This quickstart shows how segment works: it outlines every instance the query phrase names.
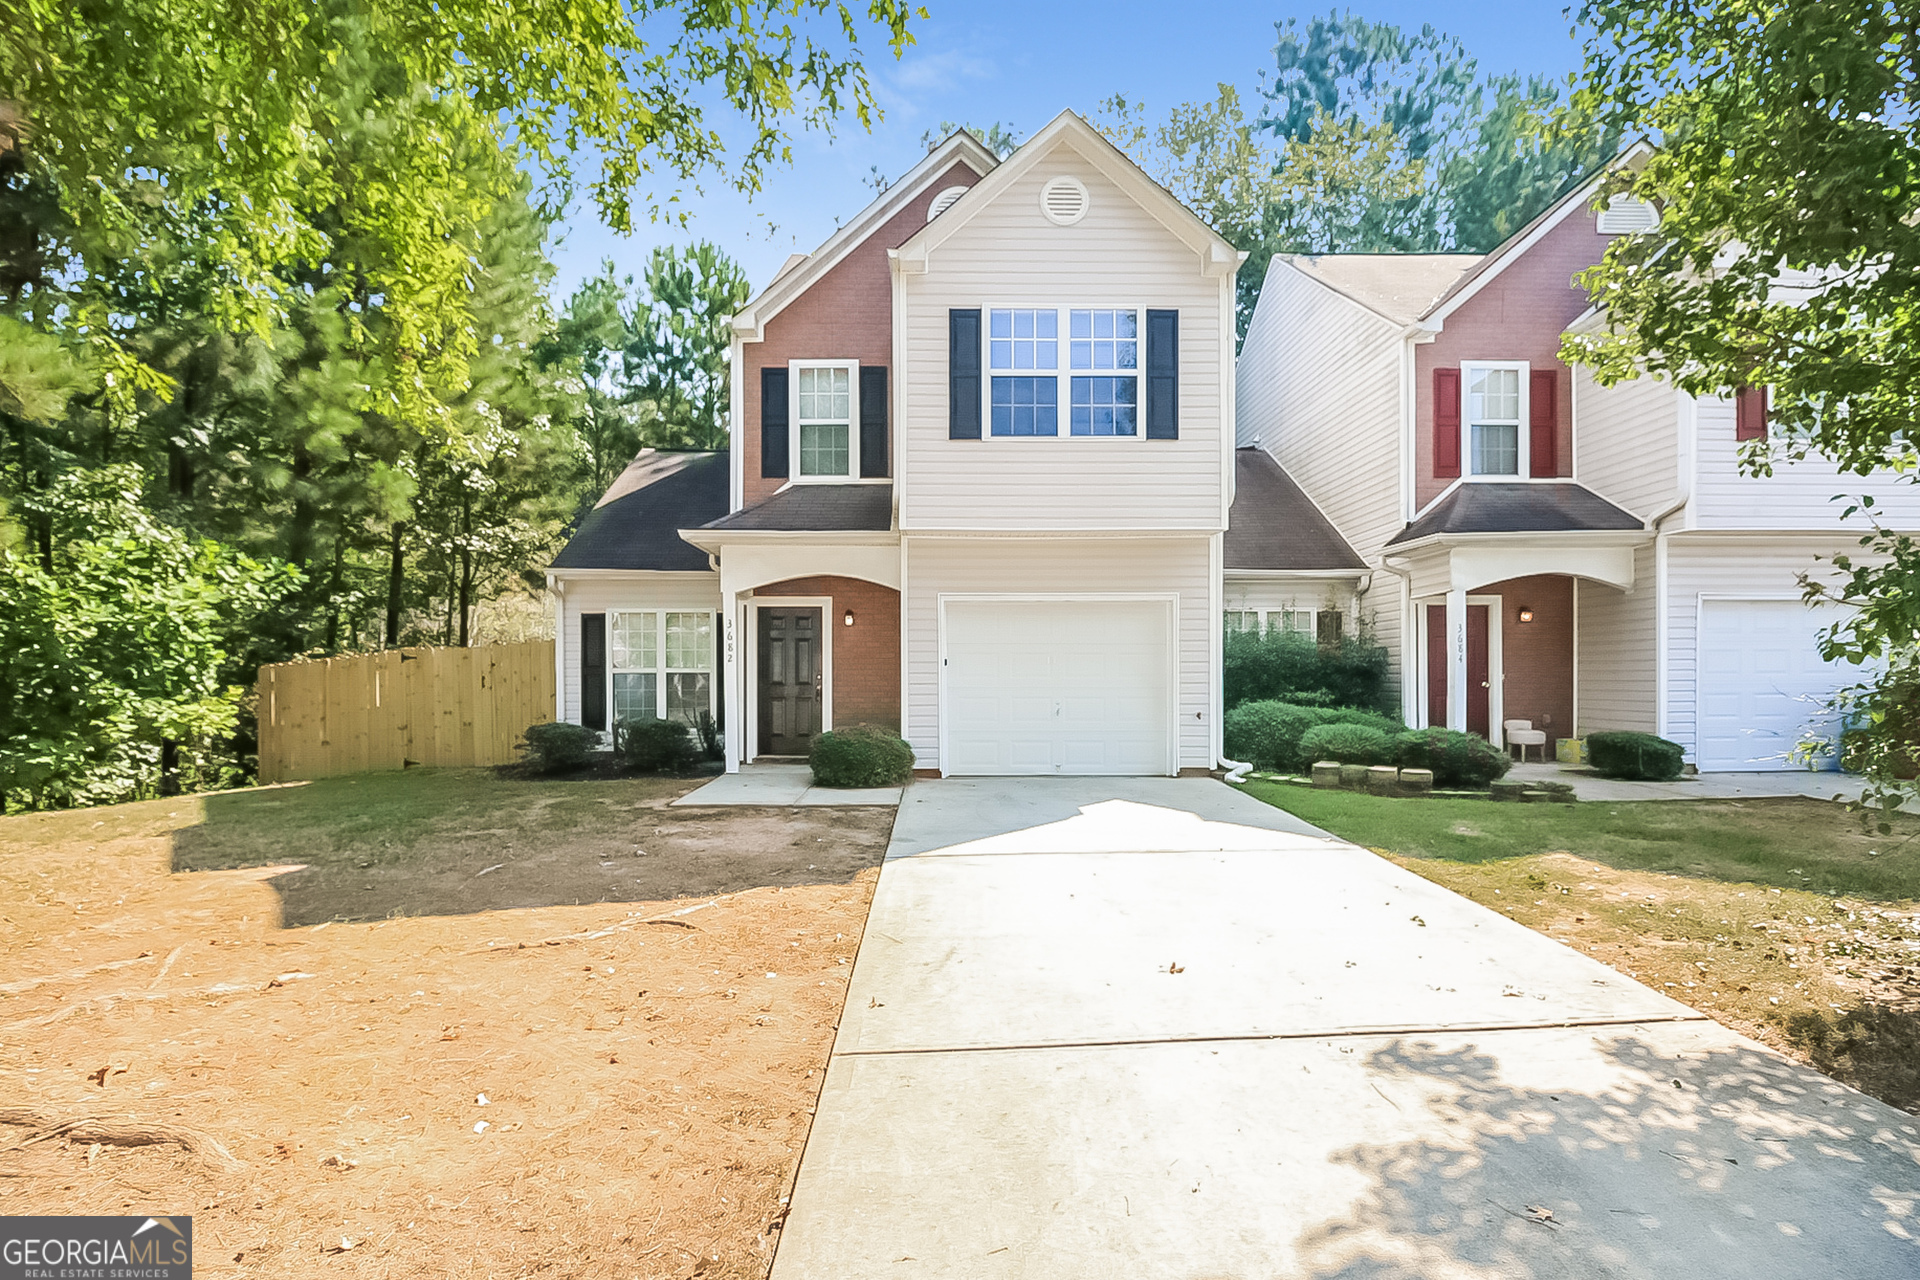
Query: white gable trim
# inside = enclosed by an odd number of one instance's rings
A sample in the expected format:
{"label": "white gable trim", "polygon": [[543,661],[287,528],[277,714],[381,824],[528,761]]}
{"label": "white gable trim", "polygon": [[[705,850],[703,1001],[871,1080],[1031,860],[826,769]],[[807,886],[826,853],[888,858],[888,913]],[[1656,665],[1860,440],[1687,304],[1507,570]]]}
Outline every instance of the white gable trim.
{"label": "white gable trim", "polygon": [[1422,325],[1436,329],[1441,328],[1448,317],[1476,295],[1508,265],[1523,255],[1542,240],[1574,211],[1588,209],[1596,189],[1618,168],[1639,161],[1652,152],[1652,146],[1642,140],[1629,147],[1578,188],[1563,198],[1558,206],[1521,235],[1492,251],[1486,266],[1456,293],[1444,299],[1420,318]]}
{"label": "white gable trim", "polygon": [[1242,255],[1162,186],[1155,182],[1105,136],[1072,111],[1064,111],[983,179],[938,219],[917,232],[895,251],[896,269],[912,274],[924,273],[929,256],[991,202],[1034,167],[1058,144],[1066,145],[1200,256],[1203,275],[1231,277],[1238,269]]}
{"label": "white gable trim", "polygon": [[949,171],[955,162],[963,163],[982,176],[990,173],[999,163],[990,150],[963,129],[938,146],[806,259],[796,264],[789,260],[773,280],[732,319],[732,331],[741,342],[763,341],[765,325],[862,244],[868,236]]}

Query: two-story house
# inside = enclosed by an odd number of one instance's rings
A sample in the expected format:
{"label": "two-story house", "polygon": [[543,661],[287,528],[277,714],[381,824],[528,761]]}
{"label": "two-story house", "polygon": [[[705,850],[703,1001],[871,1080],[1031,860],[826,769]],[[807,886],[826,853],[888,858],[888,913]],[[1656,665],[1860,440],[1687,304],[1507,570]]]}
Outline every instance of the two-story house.
{"label": "two-story house", "polygon": [[712,716],[723,724],[727,765],[801,753],[820,729],[864,723],[899,729],[924,769],[949,774],[1064,773],[1167,774],[1215,767],[1220,755],[1222,618],[1230,594],[1238,617],[1337,634],[1367,569],[1268,454],[1234,448],[1234,277],[1242,256],[1077,116],[1064,113],[1003,162],[963,132],[949,139],[814,252],[795,256],[733,321],[730,448],[717,454],[642,453],[548,570],[559,609],[557,667],[563,718],[600,729],[626,718]]}
{"label": "two-story house", "polygon": [[1764,392],[1697,399],[1650,375],[1606,389],[1559,358],[1563,333],[1605,323],[1574,276],[1598,260],[1612,236],[1655,231],[1657,210],[1619,197],[1595,211],[1596,177],[1487,255],[1283,255],[1272,264],[1239,361],[1239,441],[1272,454],[1316,502],[1374,575],[1365,595],[1367,624],[1392,653],[1408,723],[1466,729],[1502,742],[1503,721],[1526,720],[1555,739],[1606,729],[1647,730],[1681,743],[1701,770],[1782,769],[1806,729],[1823,724],[1823,699],[1861,673],[1820,661],[1815,637],[1836,615],[1803,604],[1800,577],[1837,552],[1857,551],[1862,522],[1844,521],[1834,495],[1871,493],[1898,527],[1920,528],[1920,491],[1889,479],[1843,477],[1819,462],[1780,463],[1769,478],[1742,476],[1738,450],[1766,434]]}

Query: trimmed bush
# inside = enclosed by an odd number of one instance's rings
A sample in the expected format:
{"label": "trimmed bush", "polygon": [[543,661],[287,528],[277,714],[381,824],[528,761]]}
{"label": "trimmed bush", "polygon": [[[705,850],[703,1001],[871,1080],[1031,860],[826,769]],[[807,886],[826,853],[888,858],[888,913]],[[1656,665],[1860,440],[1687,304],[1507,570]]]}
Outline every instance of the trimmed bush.
{"label": "trimmed bush", "polygon": [[538,773],[547,774],[571,771],[585,766],[597,742],[598,733],[581,725],[560,722],[531,725],[526,729],[518,746],[525,764]]}
{"label": "trimmed bush", "polygon": [[682,722],[657,719],[631,719],[617,722],[614,730],[616,750],[630,771],[643,774],[683,772],[699,760],[699,752],[688,726]]}
{"label": "trimmed bush", "polygon": [[1245,703],[1228,711],[1223,722],[1224,748],[1229,758],[1251,762],[1256,768],[1293,773],[1304,773],[1316,759],[1302,748],[1302,740],[1309,730],[1320,726],[1345,725],[1368,727],[1390,736],[1404,727],[1393,718],[1362,708],[1309,706],[1276,701]]}
{"label": "trimmed bush", "polygon": [[1303,706],[1368,708],[1390,713],[1398,703],[1390,684],[1387,652],[1383,647],[1355,637],[1322,647],[1314,638],[1294,633],[1238,632],[1225,635],[1223,657],[1223,693],[1228,709],[1252,702],[1277,701]]}
{"label": "trimmed bush", "polygon": [[896,734],[884,729],[867,726],[857,726],[842,730],[824,732],[814,737],[810,746],[809,761],[816,786],[848,788],[887,787],[902,785],[911,777],[915,757],[910,747]]}
{"label": "trimmed bush", "polygon": [[1358,723],[1324,723],[1309,729],[1300,740],[1300,753],[1308,762],[1335,761],[1345,764],[1378,765],[1389,761],[1391,736],[1379,728]]}
{"label": "trimmed bush", "polygon": [[1428,728],[1401,733],[1391,741],[1392,762],[1404,768],[1431,769],[1435,787],[1457,790],[1485,788],[1508,772],[1513,763],[1507,753],[1477,735],[1440,728]]}
{"label": "trimmed bush", "polygon": [[1628,780],[1664,781],[1677,778],[1681,772],[1684,749],[1678,744],[1647,733],[1631,731],[1610,731],[1587,735],[1586,741],[1589,762],[1602,776]]}

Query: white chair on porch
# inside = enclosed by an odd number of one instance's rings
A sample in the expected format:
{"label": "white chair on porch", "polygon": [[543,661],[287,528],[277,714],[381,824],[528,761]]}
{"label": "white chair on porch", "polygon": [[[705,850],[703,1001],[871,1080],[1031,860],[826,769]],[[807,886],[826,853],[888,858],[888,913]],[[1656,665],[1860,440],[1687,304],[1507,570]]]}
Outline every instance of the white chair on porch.
{"label": "white chair on porch", "polygon": [[1526,757],[1526,749],[1530,746],[1538,746],[1541,751],[1541,759],[1544,763],[1544,748],[1548,738],[1544,731],[1535,729],[1531,721],[1523,719],[1510,719],[1503,721],[1504,738],[1508,747],[1519,746],[1521,750],[1521,759],[1524,764]]}

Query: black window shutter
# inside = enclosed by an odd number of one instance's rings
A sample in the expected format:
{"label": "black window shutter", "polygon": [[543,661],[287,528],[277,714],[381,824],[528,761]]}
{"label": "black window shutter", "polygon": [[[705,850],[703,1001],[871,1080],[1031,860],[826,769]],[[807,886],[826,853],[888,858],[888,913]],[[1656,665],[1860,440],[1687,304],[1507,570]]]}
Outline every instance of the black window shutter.
{"label": "black window shutter", "polygon": [[888,370],[886,366],[863,366],[859,369],[860,429],[860,477],[865,478],[883,478],[890,475],[888,453],[889,445],[888,422]]}
{"label": "black window shutter", "polygon": [[762,476],[766,478],[787,478],[789,473],[788,369],[769,367],[761,369],[761,412]]}
{"label": "black window shutter", "polygon": [[980,439],[982,427],[982,350],[981,313],[980,309],[951,309],[949,313],[949,435],[951,439]]}
{"label": "black window shutter", "polygon": [[1146,314],[1146,438],[1151,439],[1177,439],[1179,435],[1179,349],[1179,312],[1175,310],[1148,310]]}
{"label": "black window shutter", "polygon": [[592,730],[606,729],[606,615],[602,613],[581,614],[580,674],[581,680],[581,723]]}

